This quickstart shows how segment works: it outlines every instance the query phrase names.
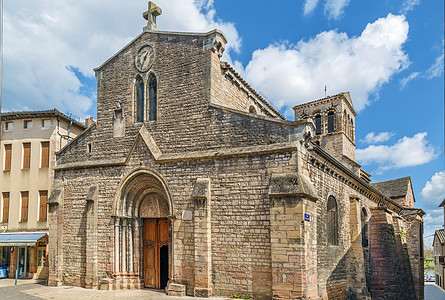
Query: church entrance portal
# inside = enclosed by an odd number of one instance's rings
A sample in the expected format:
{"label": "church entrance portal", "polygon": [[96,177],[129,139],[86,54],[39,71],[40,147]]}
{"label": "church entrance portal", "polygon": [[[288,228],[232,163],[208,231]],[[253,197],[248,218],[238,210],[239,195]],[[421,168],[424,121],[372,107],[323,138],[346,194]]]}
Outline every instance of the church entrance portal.
{"label": "church entrance portal", "polygon": [[167,218],[145,218],[143,222],[143,273],[145,285],[147,287],[162,289],[166,287],[168,280],[169,264],[168,255],[169,233],[169,222]]}
{"label": "church entrance portal", "polygon": [[137,287],[147,287],[159,289],[164,289],[172,276],[173,254],[172,228],[174,219],[172,212],[174,211],[169,192],[164,180],[157,173],[144,169],[138,169],[124,179],[116,194],[114,209],[114,274],[123,283],[133,284]]}

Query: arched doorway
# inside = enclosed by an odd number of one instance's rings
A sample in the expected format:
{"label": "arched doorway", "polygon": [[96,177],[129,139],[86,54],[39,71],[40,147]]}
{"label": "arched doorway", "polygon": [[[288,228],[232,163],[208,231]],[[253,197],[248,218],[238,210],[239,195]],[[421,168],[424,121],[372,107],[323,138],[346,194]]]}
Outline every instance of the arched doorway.
{"label": "arched doorway", "polygon": [[115,249],[114,270],[116,275],[122,277],[138,277],[142,286],[160,289],[164,289],[171,278],[171,271],[173,259],[172,250],[172,223],[174,219],[172,215],[173,209],[169,191],[165,182],[159,174],[145,169],[138,169],[125,178],[118,189],[116,196],[114,208]]}

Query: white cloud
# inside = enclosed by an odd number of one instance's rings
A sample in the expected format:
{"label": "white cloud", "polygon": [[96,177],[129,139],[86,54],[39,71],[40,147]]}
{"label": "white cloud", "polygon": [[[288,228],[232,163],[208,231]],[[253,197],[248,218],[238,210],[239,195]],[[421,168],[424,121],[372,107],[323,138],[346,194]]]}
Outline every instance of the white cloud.
{"label": "white cloud", "polygon": [[325,14],[327,15],[329,19],[338,19],[343,15],[345,7],[349,4],[350,0],[327,0],[324,9]]}
{"label": "white cloud", "polygon": [[436,207],[445,199],[445,171],[441,171],[436,173],[432,176],[430,181],[427,181],[421,192],[424,202],[431,203]]}
{"label": "white cloud", "polygon": [[[424,208],[427,212],[427,214],[424,218],[425,227],[425,237],[434,234],[435,230],[443,228],[444,220],[444,209],[437,206],[444,200],[445,196],[445,170],[436,173],[432,176],[430,180],[426,182],[421,192],[422,201]],[[432,236],[427,240],[431,245],[432,241]]]}
{"label": "white cloud", "polygon": [[431,79],[438,77],[440,77],[444,72],[444,57],[443,48],[442,50],[442,54],[437,57],[436,58],[434,62],[426,71],[420,72],[414,72],[412,73],[408,76],[400,80],[401,88],[402,89],[406,87],[412,80],[420,78]]}
{"label": "white cloud", "polygon": [[384,142],[388,140],[393,136],[396,135],[392,132],[381,132],[377,134],[373,133],[375,132],[370,132],[365,136],[364,141],[365,142],[369,144],[379,143]]}
{"label": "white cloud", "polygon": [[436,57],[435,61],[425,73],[425,78],[430,79],[437,77],[440,77],[444,72],[444,54],[442,49],[442,53],[440,56]]}
{"label": "white cloud", "polygon": [[304,15],[308,15],[309,14],[314,10],[317,5],[319,0],[306,0],[304,6]]}
{"label": "white cloud", "polygon": [[[71,70],[75,68],[87,77],[94,78],[93,68],[100,65],[139,34],[147,23],[142,17],[142,12],[147,10],[147,1],[90,0],[66,1],[34,0],[4,1],[4,53],[3,76],[3,109],[10,110],[57,108],[67,113],[71,112],[78,117],[84,117],[94,101],[94,95],[82,94],[82,84]],[[233,51],[238,51],[242,43],[234,24],[217,21],[212,4],[213,0],[196,2],[192,0],[159,0],[155,2],[163,9],[163,13],[157,20],[159,30],[205,32],[217,28],[222,29],[230,41],[227,46],[226,57]]]}
{"label": "white cloud", "polygon": [[427,133],[425,132],[415,134],[413,137],[404,137],[400,139],[393,145],[371,145],[364,149],[356,149],[356,157],[358,162],[364,165],[376,164],[378,166],[377,173],[386,170],[419,165],[427,163],[434,159],[438,154],[434,148],[429,143],[426,139]]}
{"label": "white cloud", "polygon": [[408,83],[417,78],[421,73],[419,72],[413,72],[408,76],[400,80],[401,88],[402,89],[406,87]]}
{"label": "white cloud", "polygon": [[421,1],[419,0],[405,0],[403,4],[402,5],[402,10],[401,8],[400,13],[406,15],[409,11],[413,10],[415,6],[419,5]]}
{"label": "white cloud", "polygon": [[359,37],[350,37],[346,34],[331,30],[323,32],[308,40],[302,40],[295,44],[284,43],[278,44],[271,44],[267,48],[254,51],[251,59],[244,70],[239,63],[235,65],[238,71],[247,79],[249,83],[260,91],[279,109],[287,108],[286,116],[292,116],[291,106],[303,103],[315,99],[324,97],[324,86],[327,85],[328,94],[332,95],[344,91],[350,91],[356,110],[361,111],[370,101],[370,97],[375,95],[383,84],[389,81],[391,76],[405,68],[409,62],[407,54],[403,51],[402,46],[407,39],[408,31],[408,23],[404,16],[396,16],[389,13],[385,18],[381,18],[367,25]]}

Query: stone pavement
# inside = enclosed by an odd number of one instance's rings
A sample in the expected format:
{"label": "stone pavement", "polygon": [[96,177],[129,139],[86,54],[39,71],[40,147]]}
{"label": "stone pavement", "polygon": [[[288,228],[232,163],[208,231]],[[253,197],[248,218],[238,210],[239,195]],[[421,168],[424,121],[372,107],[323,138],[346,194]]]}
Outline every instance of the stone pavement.
{"label": "stone pavement", "polygon": [[[195,299],[192,297],[182,297],[166,296],[162,291],[147,289],[135,290],[115,291],[95,290],[69,286],[53,287],[48,287],[41,281],[32,280],[28,279],[24,280],[18,280],[17,286],[14,285],[14,279],[0,279],[0,300],[11,300],[15,299],[24,300],[37,300],[41,299],[56,300],[60,299],[67,300],[90,299],[95,300],[104,299],[108,300],[121,299],[130,299],[166,300]],[[229,298],[210,298],[213,300],[225,300]],[[201,299],[210,299],[208,298],[198,298]]]}
{"label": "stone pavement", "polygon": [[424,296],[425,296],[424,300],[445,300],[445,291],[443,290],[439,287],[434,284],[434,282],[425,282]]}

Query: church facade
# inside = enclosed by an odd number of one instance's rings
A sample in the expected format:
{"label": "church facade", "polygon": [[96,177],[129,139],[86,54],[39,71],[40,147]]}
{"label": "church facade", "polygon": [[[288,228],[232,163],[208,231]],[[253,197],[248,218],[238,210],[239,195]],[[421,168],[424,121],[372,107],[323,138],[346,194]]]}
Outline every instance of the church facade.
{"label": "church facade", "polygon": [[288,121],[264,99],[228,64],[220,60],[227,41],[223,33],[217,29],[203,34],[157,31],[155,21],[162,11],[151,2],[145,15],[148,22],[142,33],[97,69],[97,121],[57,154],[54,189],[49,198],[49,285],[69,285],[105,289],[127,289],[147,287],[163,289],[170,295],[193,295],[197,297],[248,295],[255,299],[423,299],[423,211],[414,208],[414,196],[408,192],[395,199],[370,183],[370,177],[355,161],[355,113],[349,93],[343,93],[294,107],[296,120]]}

